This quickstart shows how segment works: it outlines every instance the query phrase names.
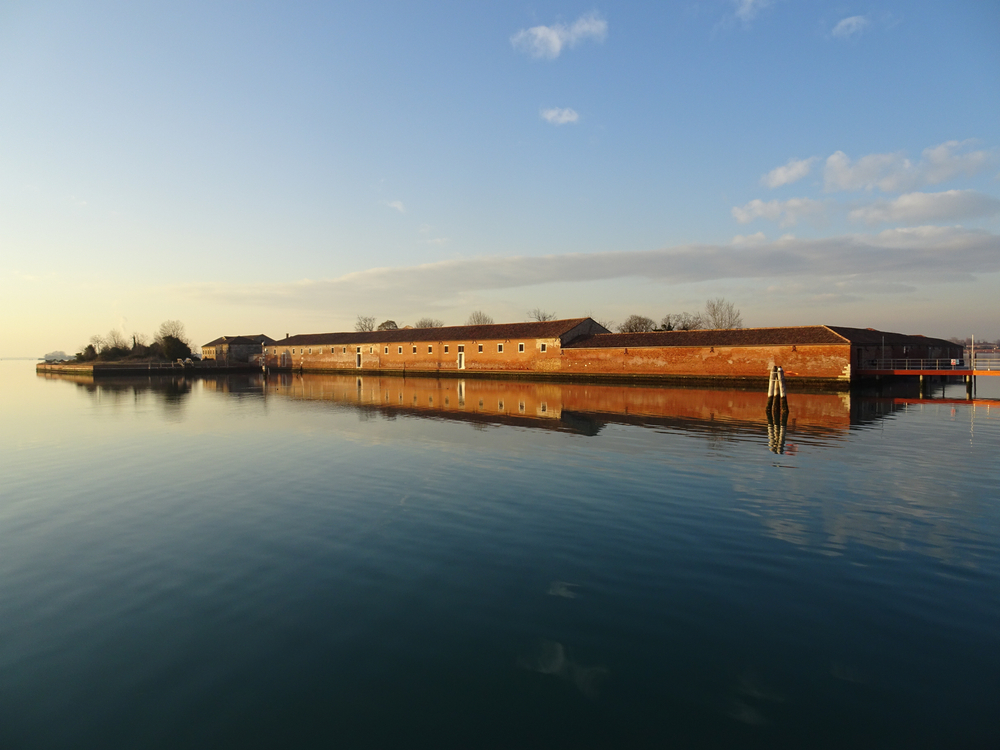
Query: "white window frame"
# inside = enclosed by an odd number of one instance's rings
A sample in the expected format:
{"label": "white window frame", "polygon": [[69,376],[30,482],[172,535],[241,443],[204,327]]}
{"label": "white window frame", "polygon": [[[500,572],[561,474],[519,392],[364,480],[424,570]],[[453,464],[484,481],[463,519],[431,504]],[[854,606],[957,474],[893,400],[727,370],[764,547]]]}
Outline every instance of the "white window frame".
{"label": "white window frame", "polygon": [[502,343],[498,343],[497,346],[497,353],[503,353],[503,345]]}
{"label": "white window frame", "polygon": [[546,353],[547,349],[547,344],[545,343],[541,343],[540,345],[540,349],[541,353]]}
{"label": "white window frame", "polygon": [[518,344],[518,353],[524,353],[525,349],[525,346],[523,342]]}

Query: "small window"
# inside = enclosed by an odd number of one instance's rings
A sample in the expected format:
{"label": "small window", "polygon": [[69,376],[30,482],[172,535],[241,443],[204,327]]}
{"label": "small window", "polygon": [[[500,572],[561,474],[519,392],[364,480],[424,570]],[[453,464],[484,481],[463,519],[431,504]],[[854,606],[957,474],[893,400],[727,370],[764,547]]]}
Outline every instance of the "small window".
{"label": "small window", "polygon": [[449,353],[449,345],[444,345],[444,353]]}
{"label": "small window", "polygon": [[547,344],[543,342],[540,346],[540,351],[544,354],[547,350]]}
{"label": "small window", "polygon": [[525,350],[524,346],[525,347],[524,343],[519,343],[518,346],[518,352],[522,354]]}
{"label": "small window", "polygon": [[415,354],[417,353],[417,348],[414,344],[414,346],[412,346],[412,353]]}
{"label": "small window", "polygon": [[502,343],[497,345],[497,351],[498,353],[502,353],[503,351],[503,345]]}
{"label": "small window", "polygon": [[370,354],[374,353],[373,352],[373,347],[370,347]]}
{"label": "small window", "polygon": [[498,400],[498,410],[503,411],[504,409],[504,403],[501,399],[499,402]]}
{"label": "small window", "polygon": [[346,346],[342,348],[342,353],[346,353]]}
{"label": "small window", "polygon": [[331,347],[330,353],[333,354],[335,353],[335,347]]}
{"label": "small window", "polygon": [[548,403],[544,402],[540,404],[540,411],[543,413],[547,412],[547,404]]}
{"label": "small window", "polygon": [[433,351],[433,349],[431,345],[429,345],[428,348],[428,353],[432,353]]}
{"label": "small window", "polygon": [[360,346],[356,348],[356,353],[361,353],[361,348]]}
{"label": "small window", "polygon": [[388,346],[386,346],[383,353],[388,354],[389,350]]}
{"label": "small window", "polygon": [[309,354],[312,354],[312,348],[309,348]]}
{"label": "small window", "polygon": [[458,345],[458,352],[463,353],[464,353],[465,349],[464,345]]}
{"label": "small window", "polygon": [[402,354],[402,348],[400,345],[398,348],[398,354]]}
{"label": "small window", "polygon": [[479,353],[483,353],[483,345],[481,344],[479,345],[478,346],[478,351]]}
{"label": "small window", "polygon": [[519,411],[520,413],[524,413],[525,409],[525,403],[523,402],[519,402]]}

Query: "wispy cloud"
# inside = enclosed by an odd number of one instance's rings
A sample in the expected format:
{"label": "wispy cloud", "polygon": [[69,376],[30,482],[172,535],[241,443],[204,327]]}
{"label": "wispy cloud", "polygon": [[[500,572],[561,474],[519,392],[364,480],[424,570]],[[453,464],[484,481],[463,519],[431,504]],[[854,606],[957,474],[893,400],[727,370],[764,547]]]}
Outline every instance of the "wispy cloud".
{"label": "wispy cloud", "polygon": [[571,48],[583,41],[591,39],[600,43],[607,37],[608,23],[596,13],[592,12],[581,17],[570,25],[556,24],[549,26],[542,25],[520,30],[509,39],[515,49],[537,58],[556,59],[564,48]]}
{"label": "wispy cloud", "polygon": [[915,192],[902,195],[891,201],[880,200],[869,205],[852,210],[849,214],[849,219],[872,225],[883,223],[892,223],[912,225],[944,221],[952,222],[967,219],[1000,215],[1000,199],[971,190],[951,190],[946,192],[932,193]]}
{"label": "wispy cloud", "polygon": [[791,159],[784,165],[776,168],[761,177],[761,184],[771,188],[775,188],[798,181],[808,175],[812,165],[819,157],[810,157],[806,159]]}
{"label": "wispy cloud", "polygon": [[396,201],[387,202],[386,205],[389,207],[394,209],[400,213],[405,215],[406,211],[404,204],[400,201],[396,200]]}
{"label": "wispy cloud", "polygon": [[330,310],[332,304],[349,315],[360,305],[379,304],[420,307],[456,299],[457,289],[463,293],[522,288],[548,284],[557,279],[562,283],[591,282],[625,278],[644,278],[658,283],[676,284],[728,279],[824,279],[849,285],[887,276],[900,283],[970,280],[977,274],[1000,272],[1000,237],[989,232],[958,227],[924,227],[890,229],[876,234],[847,235],[822,239],[783,238],[772,242],[730,245],[688,245],[657,250],[554,255],[535,257],[493,257],[451,260],[411,267],[371,269],[330,280],[242,285],[219,283],[186,285],[175,289],[188,297],[239,304],[260,304],[289,308]]}
{"label": "wispy cloud", "polygon": [[800,219],[809,218],[816,220],[822,220],[825,216],[827,203],[807,198],[793,198],[785,201],[780,201],[776,199],[766,202],[759,199],[752,200],[743,206],[739,206],[731,208],[731,214],[740,224],[747,224],[758,218],[779,222],[781,227],[795,225]]}
{"label": "wispy cloud", "polygon": [[733,0],[735,6],[734,15],[741,21],[748,23],[754,19],[760,12],[773,4],[773,0]]}
{"label": "wispy cloud", "polygon": [[732,238],[731,243],[733,245],[740,245],[757,244],[768,241],[765,235],[763,232],[758,232],[751,235],[736,235]]}
{"label": "wispy cloud", "polygon": [[838,22],[831,32],[831,35],[838,38],[848,38],[862,33],[868,29],[870,25],[870,20],[865,15],[858,15],[845,18]]}
{"label": "wispy cloud", "polygon": [[960,175],[971,176],[992,166],[997,161],[995,152],[983,150],[962,152],[972,141],[949,141],[938,145],[925,149],[919,162],[911,162],[902,152],[866,155],[853,162],[843,151],[838,151],[827,158],[824,170],[824,186],[827,192],[878,189],[883,192],[900,192],[947,181]]}
{"label": "wispy cloud", "polygon": [[542,118],[551,124],[556,125],[562,125],[570,123],[576,123],[579,118],[578,112],[570,108],[551,108],[541,110],[540,114]]}

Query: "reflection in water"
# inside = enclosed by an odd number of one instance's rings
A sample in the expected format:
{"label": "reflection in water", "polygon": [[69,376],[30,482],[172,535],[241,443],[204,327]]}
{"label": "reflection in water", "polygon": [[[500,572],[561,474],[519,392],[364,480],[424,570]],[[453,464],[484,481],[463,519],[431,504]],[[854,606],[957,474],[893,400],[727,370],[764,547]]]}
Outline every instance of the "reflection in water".
{"label": "reflection in water", "polygon": [[543,640],[531,655],[517,659],[519,667],[542,674],[555,676],[568,682],[589,698],[594,699],[598,698],[600,683],[607,677],[609,670],[602,666],[587,666],[569,659],[563,644],[553,641]]}
{"label": "reflection in water", "polygon": [[[766,392],[499,380],[377,376],[361,377],[338,375],[284,373],[267,377],[266,393],[295,399],[330,403],[355,409],[361,414],[376,412],[388,417],[403,415],[461,421],[479,425],[509,425],[540,428],[594,437],[610,424],[624,424],[701,433],[707,437],[758,436],[765,421]],[[852,399],[849,393],[795,393],[789,396],[790,412],[779,416],[783,430],[822,439],[843,437],[860,416],[852,410]]]}

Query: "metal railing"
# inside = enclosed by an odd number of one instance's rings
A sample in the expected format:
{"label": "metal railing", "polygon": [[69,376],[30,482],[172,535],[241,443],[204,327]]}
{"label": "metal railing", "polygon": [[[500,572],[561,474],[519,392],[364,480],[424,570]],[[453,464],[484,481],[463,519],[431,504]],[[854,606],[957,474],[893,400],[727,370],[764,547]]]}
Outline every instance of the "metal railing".
{"label": "metal railing", "polygon": [[956,370],[970,370],[968,361],[961,359],[926,359],[904,358],[893,358],[891,359],[875,359],[866,361],[861,369],[884,370],[937,370],[941,371]]}

